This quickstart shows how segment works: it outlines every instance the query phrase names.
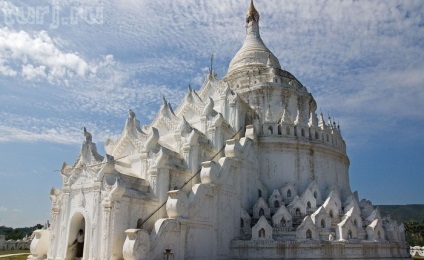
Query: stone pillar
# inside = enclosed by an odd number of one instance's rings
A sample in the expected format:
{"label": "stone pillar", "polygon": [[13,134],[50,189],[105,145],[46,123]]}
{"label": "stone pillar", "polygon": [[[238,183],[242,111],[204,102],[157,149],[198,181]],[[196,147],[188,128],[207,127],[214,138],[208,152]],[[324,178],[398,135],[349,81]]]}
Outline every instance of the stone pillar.
{"label": "stone pillar", "polygon": [[217,148],[216,135],[216,130],[214,126],[210,126],[212,127],[208,128],[208,137],[209,139],[212,143],[213,147]]}
{"label": "stone pillar", "polygon": [[93,200],[94,200],[93,204],[94,210],[93,209],[91,228],[91,233],[86,232],[86,236],[90,235],[90,241],[89,256],[93,256],[97,255],[101,246],[99,242],[98,235],[101,232],[97,232],[99,231],[100,220],[101,221],[99,212],[101,208],[100,206],[101,196],[100,185],[96,187],[96,189],[93,193]]}
{"label": "stone pillar", "polygon": [[236,112],[237,114],[236,107],[236,102],[234,101],[230,101],[229,105],[230,107],[230,111],[229,122],[231,126],[235,129],[237,129],[238,125],[238,122],[236,122]]}
{"label": "stone pillar", "polygon": [[240,115],[239,110],[240,110],[239,107],[239,103],[236,103],[235,106],[235,119],[234,117],[235,123],[235,130],[238,131],[242,125],[241,121],[240,123],[239,113]]}
{"label": "stone pillar", "polygon": [[58,221],[60,217],[60,209],[57,209],[53,208],[52,211],[51,217],[49,245],[48,252],[48,258],[51,259],[55,256],[57,251],[56,250],[58,246],[56,238],[57,237],[59,236],[59,227],[60,221]]}
{"label": "stone pillar", "polygon": [[202,116],[200,119],[201,123],[201,130],[206,136],[207,134],[207,120],[206,116]]}
{"label": "stone pillar", "polygon": [[[112,244],[116,241],[112,239],[118,236],[114,233],[114,229],[116,225],[115,217],[119,209],[120,198],[121,198],[125,191],[125,186],[121,179],[116,179],[116,183],[109,187],[110,191],[103,199],[102,203],[103,209],[103,213],[102,228],[103,232],[102,237],[102,246],[101,253],[102,251],[101,259],[108,259],[115,258],[118,256],[111,256],[114,251],[116,254],[116,245]],[[121,253],[120,251],[118,255]]]}
{"label": "stone pillar", "polygon": [[142,179],[147,179],[147,161],[148,153],[141,153],[140,158],[141,165],[140,168],[140,175]]}
{"label": "stone pillar", "polygon": [[187,168],[190,169],[192,168],[191,159],[191,152],[190,154],[191,148],[189,144],[184,144],[182,148],[184,161],[185,161]]}
{"label": "stone pillar", "polygon": [[[116,238],[120,236],[123,231],[121,231],[116,227],[119,225],[116,220],[120,209],[120,201],[116,201],[111,209],[110,220],[110,232],[109,234],[111,238]],[[122,255],[122,250],[121,245],[118,246],[118,244],[117,239],[109,239],[109,246],[110,244],[109,253],[109,259],[121,259],[122,256],[120,257],[118,256]]]}
{"label": "stone pillar", "polygon": [[[190,160],[191,165],[191,169],[192,175],[196,174],[200,169],[200,155],[199,146],[197,145],[192,145],[191,148],[190,156],[191,162]],[[200,180],[199,176],[196,176],[196,177],[192,179],[192,187],[196,182],[197,184]]]}
{"label": "stone pillar", "polygon": [[111,205],[109,204],[104,204],[103,206],[103,210],[102,231],[102,247],[101,251],[102,253],[101,258],[104,259],[109,259],[110,255],[110,251],[111,247],[110,242],[110,223],[111,209]]}
{"label": "stone pillar", "polygon": [[60,256],[64,259],[66,258],[67,248],[67,236],[66,238],[67,233],[66,222],[67,224],[69,219],[68,212],[68,208],[71,204],[69,201],[70,192],[68,187],[66,191],[64,187],[63,191],[63,195],[62,202],[63,208],[61,216],[60,226],[60,230],[58,232],[58,240],[56,240],[59,244],[58,250],[57,252],[63,254]]}
{"label": "stone pillar", "polygon": [[[217,150],[219,150],[221,149],[223,145],[223,140],[224,138],[223,133],[224,135],[223,131],[222,131],[220,126],[219,125],[216,129],[215,136],[216,144],[215,146]],[[224,154],[223,151],[221,151],[220,157],[225,155]]]}
{"label": "stone pillar", "polygon": [[60,191],[54,188],[52,188],[50,197],[52,201],[51,220],[50,226],[49,228],[50,232],[49,245],[47,256],[51,260],[55,255],[57,253],[58,241],[56,238],[60,235],[59,231],[60,219],[58,219],[62,216],[60,215],[62,203],[60,197],[62,195]]}
{"label": "stone pillar", "polygon": [[227,111],[227,107],[226,102],[227,104],[226,100],[227,101],[225,93],[223,93],[225,94],[220,96],[221,106],[221,113],[224,117],[224,118],[228,119]]}
{"label": "stone pillar", "polygon": [[[168,198],[169,185],[170,185],[169,169],[167,168],[161,168],[157,170],[157,190],[156,195],[160,204],[164,203]],[[165,217],[167,216],[165,207],[162,207],[159,212],[159,218]]]}

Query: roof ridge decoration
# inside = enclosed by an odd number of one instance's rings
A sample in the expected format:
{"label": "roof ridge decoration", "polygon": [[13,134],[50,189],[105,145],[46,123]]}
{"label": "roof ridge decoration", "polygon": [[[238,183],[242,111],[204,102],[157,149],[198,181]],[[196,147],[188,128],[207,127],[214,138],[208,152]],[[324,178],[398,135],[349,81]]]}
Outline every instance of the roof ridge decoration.
{"label": "roof ridge decoration", "polygon": [[[188,86],[188,91],[184,98],[185,101],[187,101],[187,103],[199,105],[198,104],[204,105],[205,104],[201,98],[199,96],[194,89],[191,88],[191,86]],[[176,111],[180,110],[178,109],[178,107]],[[178,112],[177,113],[178,115]]]}
{"label": "roof ridge decoration", "polygon": [[135,111],[134,113],[133,110],[129,109],[128,113],[128,117],[125,126],[124,131],[132,137],[137,138],[141,135],[145,135],[147,134],[143,132],[140,126],[140,122],[136,117]]}
{"label": "roof ridge decoration", "polygon": [[171,105],[163,96],[163,103],[156,116],[151,123],[146,127],[149,128],[155,127],[159,130],[162,125],[165,125],[168,130],[171,131],[177,130],[181,120],[175,113],[171,106]]}
{"label": "roof ridge decoration", "polygon": [[214,116],[216,115],[216,111],[214,111],[214,102],[212,98],[210,97],[209,97],[207,102],[205,106],[203,111],[203,115],[207,116],[212,115],[210,116]]}
{"label": "roof ridge decoration", "polygon": [[183,135],[189,134],[191,133],[193,129],[189,123],[187,122],[185,117],[183,115],[182,120],[179,126],[178,127],[179,131],[180,130]]}
{"label": "roof ridge decoration", "polygon": [[92,137],[91,133],[86,130],[86,127],[83,127],[84,135],[86,139],[87,142],[92,142]]}
{"label": "roof ridge decoration", "polygon": [[63,163],[61,171],[62,174],[68,176],[72,171],[77,168],[80,170],[85,167],[90,166],[96,165],[98,166],[105,158],[98,153],[96,144],[92,142],[92,137],[91,133],[86,130],[86,127],[83,127],[83,132],[85,139],[81,147],[80,152],[76,160],[73,165],[69,165],[65,162]]}
{"label": "roof ridge decoration", "polygon": [[180,104],[175,111],[175,113],[177,117],[181,117],[183,115],[190,109],[192,110],[199,115],[201,115],[205,106],[205,102],[200,98],[196,91],[189,86],[188,91],[185,97],[184,96],[184,101],[180,103]]}
{"label": "roof ridge decoration", "polygon": [[156,148],[158,142],[159,136],[158,129],[152,127],[146,132],[141,129],[140,125],[140,121],[136,117],[136,115],[130,108],[128,112],[128,117],[126,121],[124,129],[121,135],[118,139],[114,140],[110,138],[106,139],[105,147],[106,153],[115,156],[120,156],[124,150],[126,145],[130,144],[136,148],[141,152],[146,152],[147,150]]}

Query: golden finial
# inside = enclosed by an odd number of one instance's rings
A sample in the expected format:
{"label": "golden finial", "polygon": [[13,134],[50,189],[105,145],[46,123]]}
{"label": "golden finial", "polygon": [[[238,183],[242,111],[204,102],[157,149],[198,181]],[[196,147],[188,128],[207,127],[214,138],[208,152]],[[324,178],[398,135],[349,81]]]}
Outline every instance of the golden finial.
{"label": "golden finial", "polygon": [[251,0],[251,2],[248,10],[246,14],[246,22],[251,22],[249,21],[253,20],[257,22],[259,21],[259,14],[257,10],[255,9],[254,5],[253,0]]}

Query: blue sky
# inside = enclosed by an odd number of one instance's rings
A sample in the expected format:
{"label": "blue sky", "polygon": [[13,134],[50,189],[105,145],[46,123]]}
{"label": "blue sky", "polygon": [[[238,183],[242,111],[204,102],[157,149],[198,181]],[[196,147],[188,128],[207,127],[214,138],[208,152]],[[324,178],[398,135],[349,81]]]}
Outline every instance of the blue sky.
{"label": "blue sky", "polygon": [[[207,71],[211,52],[215,55],[214,67],[220,79],[226,72],[230,61],[242,44],[244,37],[244,16],[250,0],[209,1],[167,0],[116,0],[112,1],[88,0],[11,1],[2,0],[0,7],[0,225],[19,227],[45,223],[50,216],[49,192],[51,187],[61,188],[60,168],[63,162],[74,163],[84,138],[81,129],[84,125],[90,131],[102,154],[106,137],[116,137],[122,131],[129,108],[133,109],[144,124],[149,124],[158,109],[163,95],[176,107],[186,93],[189,83],[194,89],[199,89]],[[375,204],[411,204],[424,203],[424,31],[424,1],[418,0],[329,1],[319,0],[256,0],[255,4],[261,16],[261,34],[265,43],[279,59],[283,69],[290,71],[307,87],[317,101],[319,111],[332,116],[340,124],[351,162],[350,173],[351,188],[359,192],[360,198],[368,198]]]}

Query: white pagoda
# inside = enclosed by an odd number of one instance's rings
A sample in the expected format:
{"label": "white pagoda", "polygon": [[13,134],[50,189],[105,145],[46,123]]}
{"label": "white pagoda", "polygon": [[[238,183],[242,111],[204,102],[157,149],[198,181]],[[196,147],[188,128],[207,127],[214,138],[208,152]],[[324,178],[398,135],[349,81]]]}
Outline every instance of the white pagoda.
{"label": "white pagoda", "polygon": [[106,157],[99,155],[90,133],[84,129],[85,138],[79,156],[73,165],[64,164],[62,169],[63,185],[61,190],[53,188],[50,195],[52,201],[51,224],[48,230],[38,231],[32,243],[30,259],[74,259],[76,252],[75,240],[80,229],[84,231],[84,244],[83,259],[349,259],[400,259],[409,257],[403,226],[388,218],[383,218],[370,201],[358,200],[358,194],[350,190],[348,169],[350,164],[339,126],[329,118],[325,121],[322,114],[317,116],[317,105],[311,93],[291,74],[281,68],[279,61],[261,40],[259,29],[259,14],[251,1],[246,17],[246,37],[243,45],[231,61],[227,74],[221,79],[211,70],[199,90],[189,88],[182,103],[174,110],[165,98],[157,116],[149,125],[141,126],[134,112],[130,110],[121,136],[116,140],[107,140],[105,145]]}

